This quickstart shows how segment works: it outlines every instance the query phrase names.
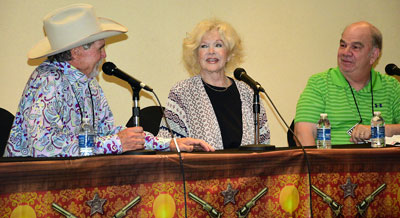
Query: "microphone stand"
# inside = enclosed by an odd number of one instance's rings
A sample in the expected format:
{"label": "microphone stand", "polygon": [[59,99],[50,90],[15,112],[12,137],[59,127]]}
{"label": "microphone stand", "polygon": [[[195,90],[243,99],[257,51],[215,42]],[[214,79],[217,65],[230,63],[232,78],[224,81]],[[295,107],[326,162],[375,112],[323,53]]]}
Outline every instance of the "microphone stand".
{"label": "microphone stand", "polygon": [[132,110],[133,126],[136,127],[140,126],[140,115],[139,98],[139,94],[141,90],[141,87],[138,87],[132,86],[133,94],[133,105]]}
{"label": "microphone stand", "polygon": [[259,91],[257,90],[254,91],[253,101],[253,105],[254,121],[254,144],[259,144],[260,141],[259,136],[259,122],[260,106]]}
{"label": "microphone stand", "polygon": [[262,151],[275,150],[275,146],[274,145],[270,145],[260,144],[260,132],[259,128],[260,122],[259,124],[260,104],[260,100],[259,91],[258,89],[254,89],[253,102],[254,126],[254,144],[242,146],[239,147],[239,150],[252,151]]}
{"label": "microphone stand", "polygon": [[[140,113],[139,98],[139,94],[141,90],[141,88],[142,87],[138,86],[131,85],[131,86],[133,93],[133,100],[132,115],[133,127],[137,127],[140,126]],[[122,153],[125,155],[149,155],[156,154],[156,152],[152,150],[132,150],[130,151],[126,151]]]}

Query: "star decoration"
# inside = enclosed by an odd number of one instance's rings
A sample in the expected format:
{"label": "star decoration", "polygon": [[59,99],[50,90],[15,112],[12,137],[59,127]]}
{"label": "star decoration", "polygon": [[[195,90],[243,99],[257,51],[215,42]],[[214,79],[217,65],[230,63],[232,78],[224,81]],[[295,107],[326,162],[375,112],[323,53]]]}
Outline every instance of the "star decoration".
{"label": "star decoration", "polygon": [[353,184],[351,181],[350,177],[348,177],[347,180],[346,184],[340,185],[341,189],[342,188],[344,192],[344,197],[342,198],[345,198],[349,196],[353,197],[353,198],[355,197],[354,192],[354,191],[357,186],[357,184]]}
{"label": "star decoration", "polygon": [[232,187],[230,183],[229,183],[227,188],[228,189],[221,192],[221,193],[224,197],[224,205],[228,204],[230,202],[234,204],[235,204],[235,196],[238,192],[238,190],[232,189]]}
{"label": "star decoration", "polygon": [[97,212],[103,214],[103,206],[106,200],[107,199],[103,199],[99,198],[99,197],[98,193],[95,193],[93,200],[86,201],[87,204],[91,207],[91,211],[90,216]]}

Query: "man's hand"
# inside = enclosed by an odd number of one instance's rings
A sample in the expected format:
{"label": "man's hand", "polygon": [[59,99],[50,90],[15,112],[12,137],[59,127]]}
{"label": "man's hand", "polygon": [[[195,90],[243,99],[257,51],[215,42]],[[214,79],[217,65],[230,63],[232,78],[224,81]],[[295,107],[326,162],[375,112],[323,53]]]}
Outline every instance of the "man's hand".
{"label": "man's hand", "polygon": [[359,124],[354,129],[351,136],[350,141],[356,144],[361,142],[363,143],[367,140],[371,138],[371,128],[369,125],[365,125]]}
{"label": "man's hand", "polygon": [[122,151],[124,152],[132,150],[135,150],[144,149],[145,138],[145,134],[142,127],[130,127],[132,128],[127,128],[123,130],[118,133],[118,138],[119,136],[122,146]]}
{"label": "man's hand", "polygon": [[[190,152],[195,151],[207,151],[207,152],[211,151],[212,152],[216,150],[210,145],[204,141],[199,139],[187,138],[176,138],[176,140],[178,144],[181,151],[186,151]],[[171,139],[170,147],[171,151],[177,151],[175,143],[173,139]]]}

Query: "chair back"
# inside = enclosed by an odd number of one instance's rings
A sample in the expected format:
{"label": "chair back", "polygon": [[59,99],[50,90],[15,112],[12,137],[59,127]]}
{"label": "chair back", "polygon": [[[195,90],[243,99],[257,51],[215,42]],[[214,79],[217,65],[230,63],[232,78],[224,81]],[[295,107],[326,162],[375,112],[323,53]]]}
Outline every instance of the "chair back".
{"label": "chair back", "polygon": [[[288,146],[291,147],[295,147],[297,146],[295,140],[294,141],[294,136],[292,132],[289,129],[287,132],[287,138]],[[290,128],[294,133],[294,120],[293,120],[290,126]]]}
{"label": "chair back", "polygon": [[[158,133],[160,124],[162,117],[162,111],[160,106],[150,106],[141,109],[139,114],[140,126],[142,126],[144,130],[145,131],[149,132],[156,136]],[[127,121],[126,127],[133,127],[133,117],[131,117],[128,122]]]}
{"label": "chair back", "polygon": [[0,108],[0,157],[2,157],[4,153],[6,147],[10,132],[14,119],[14,115],[8,111],[2,108]]}

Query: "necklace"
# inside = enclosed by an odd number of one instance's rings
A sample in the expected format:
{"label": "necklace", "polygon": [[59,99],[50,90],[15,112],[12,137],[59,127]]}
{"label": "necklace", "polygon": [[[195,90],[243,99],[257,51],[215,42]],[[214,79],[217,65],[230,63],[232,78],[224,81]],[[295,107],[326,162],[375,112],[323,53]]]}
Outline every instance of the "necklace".
{"label": "necklace", "polygon": [[219,87],[213,86],[207,83],[202,80],[203,84],[210,89],[216,92],[224,92],[228,90],[229,86],[227,87]]}

